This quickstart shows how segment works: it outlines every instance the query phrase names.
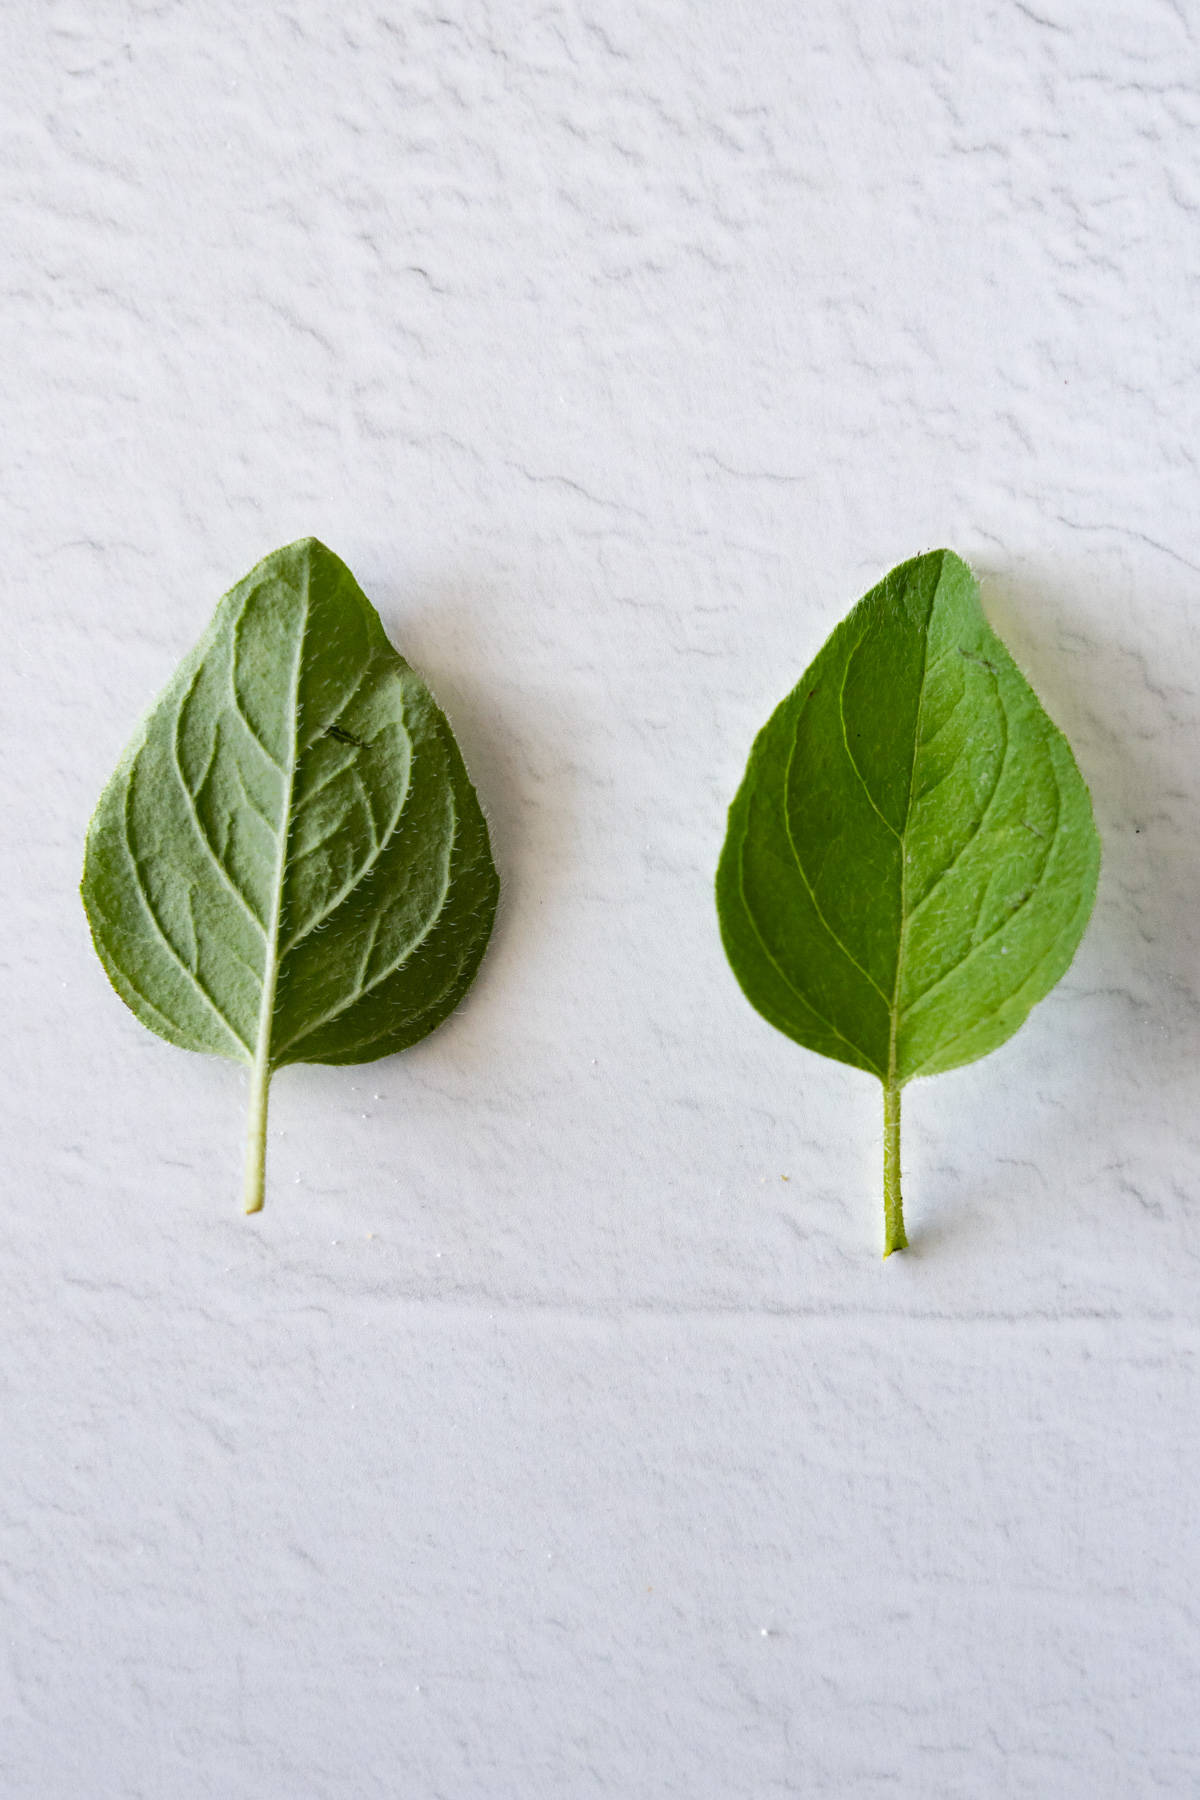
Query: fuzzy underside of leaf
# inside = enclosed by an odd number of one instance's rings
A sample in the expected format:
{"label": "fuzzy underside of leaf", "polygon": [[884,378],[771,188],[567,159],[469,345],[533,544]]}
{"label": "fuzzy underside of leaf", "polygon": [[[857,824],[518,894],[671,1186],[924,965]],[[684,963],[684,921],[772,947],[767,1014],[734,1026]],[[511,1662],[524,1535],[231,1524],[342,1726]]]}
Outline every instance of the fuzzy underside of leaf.
{"label": "fuzzy underside of leaf", "polygon": [[491,931],[498,890],[485,821],[449,727],[422,681],[390,645],[377,615],[340,559],[309,538],[271,555],[223,598],[209,628],[145,717],[102,796],[89,830],[82,890],[95,944],[115,988],[143,1023],[176,1045],[245,1061],[263,1101],[271,1072],[290,1062],[354,1063],[386,1055],[417,1042],[451,1011],[471,984]]}

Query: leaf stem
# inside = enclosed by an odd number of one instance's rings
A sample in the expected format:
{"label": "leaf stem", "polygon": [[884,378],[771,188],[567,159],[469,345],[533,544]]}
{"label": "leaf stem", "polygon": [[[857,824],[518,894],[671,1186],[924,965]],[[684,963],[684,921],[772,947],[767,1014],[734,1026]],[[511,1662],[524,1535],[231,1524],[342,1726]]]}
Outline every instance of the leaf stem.
{"label": "leaf stem", "polygon": [[246,1214],[256,1213],[263,1208],[269,1087],[271,1072],[266,1056],[259,1054],[251,1068],[245,1164],[244,1197],[244,1210]]}
{"label": "leaf stem", "polygon": [[904,1225],[901,1188],[900,1150],[901,1144],[901,1089],[899,1083],[891,1081],[884,1083],[884,1190],[885,1242],[883,1254],[885,1259],[894,1251],[906,1248],[908,1243]]}

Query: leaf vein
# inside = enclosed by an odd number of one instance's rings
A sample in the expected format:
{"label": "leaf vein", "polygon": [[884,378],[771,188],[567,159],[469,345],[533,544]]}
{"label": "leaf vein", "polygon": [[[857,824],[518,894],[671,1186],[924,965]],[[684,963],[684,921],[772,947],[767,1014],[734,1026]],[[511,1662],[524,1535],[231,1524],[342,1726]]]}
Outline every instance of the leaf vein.
{"label": "leaf vein", "polygon": [[848,947],[826,917],[804,866],[793,834],[789,801],[791,775],[798,744],[798,733],[793,739],[784,771],[783,788],[783,811],[786,836],[793,859],[820,921],[831,940],[842,952],[854,967],[869,983],[887,1004],[887,995],[879,984]]}
{"label": "leaf vein", "polygon": [[[454,848],[458,833],[458,811],[452,810],[451,833],[445,855],[442,885],[436,908],[419,934],[378,976],[365,984],[360,983],[355,993],[341,1002],[314,1021],[307,1022],[280,1047],[276,1054],[281,1056],[343,1015],[409,962],[432,932],[444,910],[451,883],[450,873]],[[384,915],[380,912],[373,923],[371,949],[374,944],[374,935]]]}
{"label": "leaf vein", "polygon": [[142,872],[140,862],[133,848],[129,825],[129,807],[133,789],[133,777],[136,767],[136,758],[126,790],[122,815],[122,829],[125,845],[144,910],[154,928],[155,934],[174,963],[195,989],[231,1038],[248,1056],[252,1054],[249,1046],[225,1015],[197,973],[189,969],[165,930],[153,906]]}
{"label": "leaf vein", "polygon": [[337,723],[343,716],[362,690],[376,658],[376,650],[370,649],[366,660],[356,674],[350,686],[326,719],[319,722],[305,742],[300,747],[298,753],[301,757],[309,752],[328,731],[330,726]]}
{"label": "leaf vein", "polygon": [[238,784],[249,811],[263,824],[273,838],[278,836],[278,824],[265,813],[250,790],[244,772],[238,759],[234,755],[232,762]]}
{"label": "leaf vein", "polygon": [[234,624],[232,631],[232,649],[228,669],[230,690],[235,712],[246,733],[262,754],[278,771],[282,777],[286,775],[285,765],[271,752],[252,723],[244,707],[238,686],[237,677],[241,643],[241,630],[245,617],[245,603]]}
{"label": "leaf vein", "polygon": [[[1044,885],[1045,873],[1058,832],[1061,815],[1061,793],[1058,811],[1049,835],[1050,847],[1040,875],[1034,884],[994,928],[973,944],[963,957],[912,999],[904,1009],[902,1016],[907,1020],[922,1003],[961,971],[980,950],[984,949],[1041,890]],[[975,923],[981,917],[984,903],[982,900]]]}
{"label": "leaf vein", "polygon": [[834,1024],[832,1020],[805,995],[778,962],[759,927],[746,897],[744,880],[743,841],[738,848],[738,888],[743,910],[764,953],[789,991],[843,1043],[853,1051],[860,1067],[865,1062],[868,1068],[882,1077],[882,1072],[871,1057]]}
{"label": "leaf vein", "polygon": [[1073,935],[1075,922],[1082,911],[1086,914],[1092,903],[1093,896],[1085,891],[1079,900],[1068,924],[1030,968],[1024,980],[993,1007],[977,1017],[950,1038],[942,1041],[929,1053],[912,1073],[910,1079],[918,1078],[930,1061],[943,1058],[952,1047],[1000,1013],[1007,1007],[1019,1001],[1021,994],[1032,985],[1036,986],[1038,973],[1044,963],[1057,952],[1062,939]]}
{"label": "leaf vein", "polygon": [[172,762],[197,838],[227,890],[240,905],[252,922],[265,937],[265,926],[218,856],[200,816],[195,797],[186,780],[179,752],[179,734],[184,711],[200,673],[199,668],[176,710],[170,735]]}
{"label": "leaf vein", "polygon": [[391,820],[383,837],[379,839],[373,830],[374,847],[371,854],[360,867],[353,872],[336,893],[311,920],[295,932],[281,950],[281,959],[290,954],[328,920],[365,882],[398,830],[411,790],[413,766],[416,754],[409,739],[410,752],[405,775],[405,782]]}
{"label": "leaf vein", "polygon": [[871,807],[892,836],[899,838],[900,834],[882,812],[874,798],[858,765],[850,746],[844,708],[844,693],[852,662],[865,642],[865,635],[858,640],[847,656],[838,695],[838,715],[846,754],[851,767]]}
{"label": "leaf vein", "polygon": [[1004,744],[997,774],[980,817],[970,834],[935,878],[932,884],[906,917],[906,925],[911,923],[920,913],[945,880],[953,871],[982,831],[1002,783],[1009,756],[1010,740],[1007,715],[1000,694],[999,685],[994,668],[989,663],[987,667],[996,690],[1004,733]]}

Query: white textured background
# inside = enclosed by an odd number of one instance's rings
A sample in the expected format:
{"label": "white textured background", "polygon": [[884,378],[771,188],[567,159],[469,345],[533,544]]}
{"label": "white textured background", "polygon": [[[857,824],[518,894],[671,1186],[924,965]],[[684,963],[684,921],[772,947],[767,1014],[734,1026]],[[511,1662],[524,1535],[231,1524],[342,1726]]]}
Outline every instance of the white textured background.
{"label": "white textured background", "polygon": [[[1200,13],[1191,3],[577,0],[258,6],[243,0],[8,0],[0,11],[3,986],[0,1260],[0,1791],[6,1800],[774,1800],[778,1795],[1062,1800],[1200,1795],[1200,1393],[1200,640]],[[415,1052],[362,1070],[287,1070],[275,1086],[266,1214],[238,1216],[243,1077],[147,1035],[106,986],[75,894],[86,817],[136,719],[230,584],[271,547],[311,531],[342,553],[448,711],[488,809],[507,895],[493,950],[463,1011]],[[1014,1041],[981,1065],[908,1091],[905,1171],[913,1251],[881,1265],[878,1087],[789,1045],[748,1009],[722,960],[709,889],[727,807],[754,733],[852,601],[895,561],[942,542],[973,560],[991,617],[1077,749],[1106,843],[1100,905],[1075,966]]]}

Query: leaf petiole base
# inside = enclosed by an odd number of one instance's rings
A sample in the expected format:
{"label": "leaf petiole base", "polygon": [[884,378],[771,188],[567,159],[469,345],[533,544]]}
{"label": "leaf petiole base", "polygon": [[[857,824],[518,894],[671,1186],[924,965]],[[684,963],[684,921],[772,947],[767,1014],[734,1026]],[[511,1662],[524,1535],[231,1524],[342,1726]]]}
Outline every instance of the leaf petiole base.
{"label": "leaf petiole base", "polygon": [[884,1083],[884,1196],[885,1238],[883,1254],[885,1259],[895,1251],[908,1247],[903,1216],[900,1158],[901,1128],[901,1085],[894,1081]]}

